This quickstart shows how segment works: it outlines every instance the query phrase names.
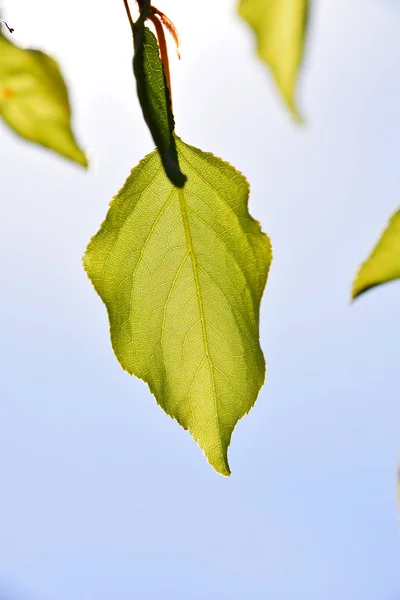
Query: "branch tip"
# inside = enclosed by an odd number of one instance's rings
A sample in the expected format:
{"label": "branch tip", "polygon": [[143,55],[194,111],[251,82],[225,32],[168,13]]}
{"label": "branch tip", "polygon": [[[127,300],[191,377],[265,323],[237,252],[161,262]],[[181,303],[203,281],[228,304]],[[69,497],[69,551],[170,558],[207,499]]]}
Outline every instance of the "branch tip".
{"label": "branch tip", "polygon": [[0,18],[0,23],[3,23],[7,28],[10,33],[13,33],[14,31],[14,29],[10,27],[9,26],[5,20],[1,19]]}

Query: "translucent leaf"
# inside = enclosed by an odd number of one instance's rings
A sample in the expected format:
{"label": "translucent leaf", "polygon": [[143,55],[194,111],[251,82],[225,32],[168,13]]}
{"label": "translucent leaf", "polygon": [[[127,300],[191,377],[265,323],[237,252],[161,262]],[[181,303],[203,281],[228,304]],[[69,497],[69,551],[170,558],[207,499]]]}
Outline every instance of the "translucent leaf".
{"label": "translucent leaf", "polygon": [[122,189],[112,201],[106,220],[89,244],[84,259],[84,266],[97,291],[105,303],[109,314],[112,345],[119,362],[125,370],[145,380],[162,408],[192,434],[215,469],[225,475],[229,475],[227,451],[235,424],[253,405],[265,378],[265,363],[259,343],[259,307],[271,260],[270,242],[258,224],[248,213],[248,184],[244,177],[223,161],[177,140],[178,154],[189,179],[183,189],[174,187],[164,174],[158,152],[150,153],[131,173]]}
{"label": "translucent leaf", "polygon": [[166,82],[162,63],[159,53],[158,43],[153,33],[144,25],[140,18],[134,28],[134,47],[135,51],[133,64],[137,85],[137,91],[144,117],[160,154],[165,171],[171,182],[178,187],[183,187],[186,180],[185,175],[181,172],[177,153],[174,132],[174,122],[169,91]]}
{"label": "translucent leaf", "polygon": [[87,160],[84,153],[78,146],[71,129],[71,113],[66,86],[57,64],[52,58],[40,51],[22,49],[13,44],[4,36],[0,34],[0,115],[13,131],[22,137],[50,149],[71,160],[83,166],[87,167]]}
{"label": "translucent leaf", "polygon": [[296,104],[296,83],[303,56],[306,35],[309,7],[309,0],[240,0],[239,7],[239,14],[250,26],[256,35],[258,55],[270,68],[276,83],[287,105],[297,120],[301,120]]}
{"label": "translucent leaf", "polygon": [[400,209],[391,218],[389,224],[376,245],[368,259],[362,264],[353,285],[352,298],[354,299],[361,294],[374,287],[381,284],[400,278]]}

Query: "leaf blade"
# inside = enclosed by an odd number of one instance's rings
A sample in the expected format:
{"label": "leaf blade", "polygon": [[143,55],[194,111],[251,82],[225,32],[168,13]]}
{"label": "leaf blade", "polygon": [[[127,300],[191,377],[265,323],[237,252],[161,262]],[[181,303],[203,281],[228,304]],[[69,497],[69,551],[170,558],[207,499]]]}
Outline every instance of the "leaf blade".
{"label": "leaf blade", "polygon": [[51,57],[38,50],[22,49],[0,34],[0,115],[8,126],[20,137],[54,151],[60,155],[77,163],[84,167],[88,166],[87,158],[77,143],[71,127],[71,110],[69,102],[67,87],[57,64]]}
{"label": "leaf blade", "polygon": [[352,291],[352,298],[353,300],[367,291],[377,286],[394,280],[400,278],[400,209],[391,218],[387,227],[382,234],[378,242],[367,259],[361,266],[354,281]]}
{"label": "leaf blade", "polygon": [[183,187],[187,178],[181,171],[177,152],[174,131],[175,127],[170,95],[166,81],[157,41],[154,35],[144,24],[143,15],[134,26],[134,51],[133,68],[137,86],[137,92],[144,118],[160,154],[165,171],[171,182],[177,187]]}
{"label": "leaf blade", "polygon": [[89,244],[84,259],[85,269],[108,310],[113,348],[122,368],[147,382],[161,407],[191,433],[217,471],[225,475],[230,473],[227,451],[236,422],[252,408],[265,377],[265,362],[259,343],[259,307],[271,260],[270,242],[247,210],[248,185],[245,179],[226,163],[177,140],[179,155],[189,175],[188,182],[182,190],[172,186],[162,170],[158,153],[154,152],[134,169],[121,191],[112,201],[106,220]]}
{"label": "leaf blade", "polygon": [[296,85],[303,58],[309,11],[309,0],[241,0],[239,4],[239,14],[254,32],[257,42],[257,52],[260,58],[270,69],[276,84],[287,106],[298,122],[302,120],[296,104]]}

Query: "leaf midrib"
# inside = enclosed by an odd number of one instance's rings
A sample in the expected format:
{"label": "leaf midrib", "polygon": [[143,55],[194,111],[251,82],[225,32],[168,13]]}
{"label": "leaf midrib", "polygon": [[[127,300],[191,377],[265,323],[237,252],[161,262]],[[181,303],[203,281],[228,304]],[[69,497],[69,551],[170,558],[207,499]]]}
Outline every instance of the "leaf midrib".
{"label": "leaf midrib", "polygon": [[191,260],[196,289],[196,294],[198,302],[200,315],[200,320],[201,324],[203,341],[206,357],[209,365],[211,376],[213,391],[213,396],[218,432],[218,438],[221,454],[225,463],[226,461],[222,445],[222,441],[219,415],[216,397],[216,393],[214,373],[214,369],[209,352],[209,346],[205,320],[203,302],[198,273],[198,267],[196,259],[190,227],[186,202],[183,188],[177,188],[180,206],[188,249]]}
{"label": "leaf midrib", "polygon": [[[245,231],[241,222],[242,219],[247,220],[250,222],[255,221],[249,213],[246,218],[240,217],[226,199],[222,196],[220,192],[210,180],[202,175],[199,171],[196,171],[197,176],[204,182],[204,184],[211,188],[218,198],[229,211],[231,215],[235,220],[239,226],[238,231],[240,232],[242,239],[250,250],[253,256],[256,264],[258,259],[255,252],[253,247],[248,238],[250,231]],[[195,170],[195,167],[185,154],[181,156],[182,160],[187,163],[190,169]],[[225,174],[224,175],[228,180],[229,178]],[[214,229],[214,233],[218,234]],[[252,287],[249,288],[251,291]],[[247,193],[248,195],[248,188]]]}

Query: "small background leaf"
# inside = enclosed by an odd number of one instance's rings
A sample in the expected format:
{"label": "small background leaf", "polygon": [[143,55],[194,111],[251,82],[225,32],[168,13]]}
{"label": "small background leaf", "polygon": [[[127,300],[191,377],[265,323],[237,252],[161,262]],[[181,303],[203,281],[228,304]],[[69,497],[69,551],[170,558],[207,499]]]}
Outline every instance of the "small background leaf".
{"label": "small background leaf", "polygon": [[86,156],[77,144],[71,128],[71,112],[66,85],[56,62],[50,57],[42,52],[35,50],[26,50],[18,47],[0,33],[0,115],[13,131],[25,139],[48,148],[69,159],[83,166],[87,166]]}
{"label": "small background leaf", "polygon": [[116,356],[124,369],[146,381],[162,408],[192,434],[216,470],[229,476],[227,451],[235,424],[253,405],[265,378],[265,363],[259,343],[259,307],[271,260],[270,241],[247,211],[249,187],[244,177],[223,161],[176,140],[179,156],[189,179],[182,190],[173,186],[164,173],[158,151],[148,155],[131,173],[122,189],[112,202],[105,221],[88,246],[84,259],[84,266],[97,291],[105,303],[109,314],[112,343]]}
{"label": "small background leaf", "polygon": [[262,61],[270,67],[277,86],[290,110],[297,120],[301,120],[296,104],[296,83],[303,56],[307,26],[309,7],[309,0],[241,0],[239,4],[239,14],[250,26],[256,35],[257,43],[257,52]]}
{"label": "small background leaf", "polygon": [[374,287],[381,284],[400,278],[400,209],[391,218],[389,224],[376,245],[368,259],[362,264],[353,285],[352,298],[354,299],[361,294]]}
{"label": "small background leaf", "polygon": [[134,29],[134,46],[135,50],[133,66],[137,84],[137,91],[144,117],[160,154],[165,171],[171,182],[178,187],[184,187],[186,176],[181,172],[177,153],[174,132],[174,122],[169,91],[167,86],[162,63],[159,53],[158,43],[153,33],[144,25],[140,18]]}

